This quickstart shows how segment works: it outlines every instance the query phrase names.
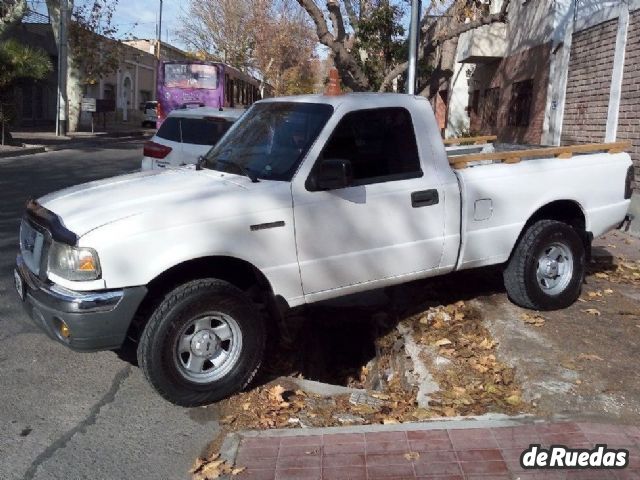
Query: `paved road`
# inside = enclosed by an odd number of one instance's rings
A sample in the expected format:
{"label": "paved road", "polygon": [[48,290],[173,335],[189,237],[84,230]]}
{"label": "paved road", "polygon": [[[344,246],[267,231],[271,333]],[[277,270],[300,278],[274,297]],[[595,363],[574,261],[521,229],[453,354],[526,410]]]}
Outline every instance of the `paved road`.
{"label": "paved road", "polygon": [[153,393],[138,368],[118,358],[115,353],[78,354],[51,341],[30,324],[20,305],[14,290],[12,272],[17,246],[18,223],[25,200],[68,186],[135,170],[139,165],[142,143],[122,141],[105,148],[87,146],[0,162],[0,480],[26,479],[174,479],[185,478],[188,467],[201,450],[215,435],[219,428],[210,409],[186,409],[173,406]]}

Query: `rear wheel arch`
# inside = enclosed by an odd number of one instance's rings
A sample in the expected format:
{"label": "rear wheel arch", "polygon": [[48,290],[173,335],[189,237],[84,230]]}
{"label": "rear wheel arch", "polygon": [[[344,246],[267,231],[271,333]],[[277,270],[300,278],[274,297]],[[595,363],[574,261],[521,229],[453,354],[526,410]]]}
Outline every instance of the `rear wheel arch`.
{"label": "rear wheel arch", "polygon": [[516,249],[522,240],[523,237],[530,227],[541,220],[553,220],[561,222],[571,226],[580,236],[583,242],[588,258],[590,257],[590,252],[592,236],[587,230],[587,218],[583,208],[577,201],[565,199],[551,202],[537,209],[527,220],[513,246],[509,258],[510,261]]}

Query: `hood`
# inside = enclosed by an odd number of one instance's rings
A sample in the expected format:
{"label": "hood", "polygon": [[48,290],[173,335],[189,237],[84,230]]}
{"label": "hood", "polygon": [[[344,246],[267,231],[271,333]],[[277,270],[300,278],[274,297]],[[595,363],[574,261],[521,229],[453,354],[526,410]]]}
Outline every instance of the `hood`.
{"label": "hood", "polygon": [[213,196],[246,189],[242,184],[243,177],[236,177],[238,182],[232,181],[228,175],[223,176],[213,171],[196,171],[192,169],[178,169],[174,170],[139,172],[71,187],[40,198],[39,203],[59,216],[66,227],[80,237],[97,228],[122,219],[151,211],[163,211],[177,204],[184,204],[202,199],[209,199]]}

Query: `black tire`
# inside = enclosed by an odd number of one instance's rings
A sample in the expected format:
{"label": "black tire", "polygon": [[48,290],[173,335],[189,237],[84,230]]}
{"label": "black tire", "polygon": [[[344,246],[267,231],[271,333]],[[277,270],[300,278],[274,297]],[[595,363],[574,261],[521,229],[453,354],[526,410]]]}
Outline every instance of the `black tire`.
{"label": "black tire", "polygon": [[[585,273],[585,246],[578,232],[567,224],[552,220],[540,220],[529,227],[520,240],[503,273],[505,287],[511,301],[524,308],[543,311],[562,309],[572,305],[580,295]],[[565,278],[557,282],[555,290],[549,286],[563,275],[554,276],[554,270],[547,270],[548,277],[538,278],[540,264],[539,259],[548,252],[553,256],[555,251],[550,249],[554,246],[563,246],[570,255],[560,255],[560,261],[555,264],[557,269],[559,263],[564,263],[563,270],[571,264],[571,273],[564,274]],[[554,265],[542,265],[541,269],[553,269]]]}
{"label": "black tire", "polygon": [[[226,282],[215,279],[200,279],[183,284],[167,294],[151,316],[142,333],[137,351],[138,363],[149,382],[162,397],[177,405],[190,407],[208,404],[225,398],[243,389],[251,382],[259,368],[263,357],[266,339],[266,323],[252,302],[241,290]],[[233,320],[240,346],[231,357],[236,359],[222,377],[209,381],[205,378],[194,381],[186,376],[188,368],[181,361],[183,354],[189,357],[192,353],[179,354],[178,341],[186,337],[194,318],[203,318],[206,314],[219,315]],[[217,339],[216,346],[223,348],[223,342]],[[205,348],[209,350],[210,341]],[[194,346],[193,339],[189,344]]]}

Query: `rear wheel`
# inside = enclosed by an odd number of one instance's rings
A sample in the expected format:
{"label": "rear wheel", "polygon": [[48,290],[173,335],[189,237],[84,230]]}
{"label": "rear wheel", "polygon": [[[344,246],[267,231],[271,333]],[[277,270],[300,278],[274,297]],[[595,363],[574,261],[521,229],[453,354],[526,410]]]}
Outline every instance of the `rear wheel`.
{"label": "rear wheel", "polygon": [[540,310],[552,310],[565,308],[574,303],[580,294],[585,272],[585,248],[581,238],[574,228],[564,223],[551,220],[540,220],[529,227],[518,244],[504,272],[504,283],[510,299],[515,303],[525,308]]}
{"label": "rear wheel", "polygon": [[138,349],[138,362],[149,382],[163,397],[175,404],[188,407],[206,404],[222,399],[246,387],[257,372],[263,356],[266,333],[264,321],[252,302],[243,292],[226,282],[214,279],[203,279],[184,284],[168,294],[153,313],[142,334]]}

